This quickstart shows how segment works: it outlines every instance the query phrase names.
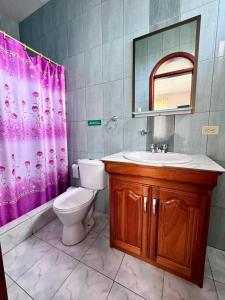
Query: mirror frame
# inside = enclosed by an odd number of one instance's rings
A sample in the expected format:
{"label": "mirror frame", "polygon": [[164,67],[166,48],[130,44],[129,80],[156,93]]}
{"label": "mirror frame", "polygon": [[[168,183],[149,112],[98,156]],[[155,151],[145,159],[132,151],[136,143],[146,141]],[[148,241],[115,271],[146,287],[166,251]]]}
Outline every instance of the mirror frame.
{"label": "mirror frame", "polygon": [[[132,84],[132,117],[142,117],[151,116],[168,115],[183,114],[194,113],[195,108],[196,88],[197,72],[198,60],[200,29],[201,15],[188,19],[160,29],[156,31],[147,34],[133,39],[133,61]],[[196,28],[195,51],[195,62],[193,72],[191,91],[191,95],[190,108],[181,108],[175,109],[161,110],[153,111],[135,112],[135,54],[135,50],[136,42],[140,40],[163,32],[192,22],[196,20]],[[151,86],[149,86],[149,91],[150,93]],[[160,61],[164,59],[163,57]],[[150,74],[151,76],[152,69]]]}

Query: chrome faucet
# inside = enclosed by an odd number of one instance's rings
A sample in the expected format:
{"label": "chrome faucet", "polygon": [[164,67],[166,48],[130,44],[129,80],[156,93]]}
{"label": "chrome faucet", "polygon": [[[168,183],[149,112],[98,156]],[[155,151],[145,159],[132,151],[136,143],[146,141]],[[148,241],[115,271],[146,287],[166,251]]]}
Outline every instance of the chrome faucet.
{"label": "chrome faucet", "polygon": [[167,153],[168,149],[168,145],[166,144],[150,144],[150,152],[153,153]]}

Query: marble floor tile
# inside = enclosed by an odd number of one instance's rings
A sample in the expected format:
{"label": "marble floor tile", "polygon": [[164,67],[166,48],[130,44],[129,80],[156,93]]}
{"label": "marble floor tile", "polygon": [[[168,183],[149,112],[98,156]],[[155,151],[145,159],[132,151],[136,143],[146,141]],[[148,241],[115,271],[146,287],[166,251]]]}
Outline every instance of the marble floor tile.
{"label": "marble floor tile", "polygon": [[94,211],[94,216],[95,224],[93,230],[99,233],[103,230],[108,223],[109,221],[109,215],[101,213],[102,212]]}
{"label": "marble floor tile", "polygon": [[34,234],[34,235],[47,242],[54,246],[55,246],[62,237],[62,229],[63,227],[61,223],[58,218],[49,223],[41,229]]}
{"label": "marble floor tile", "polygon": [[21,288],[16,284],[14,282],[13,286],[12,284],[8,290],[7,289],[8,295],[8,300],[32,300],[32,298]]}
{"label": "marble floor tile", "polygon": [[215,281],[216,288],[218,296],[218,299],[221,300],[225,300],[225,285],[221,283]]}
{"label": "marble floor tile", "polygon": [[65,280],[75,268],[78,262],[74,259],[60,251],[54,248],[52,248],[49,252],[21,277],[19,278],[18,283],[32,298],[39,300],[46,300],[50,299],[56,292]]}
{"label": "marble floor tile", "polygon": [[107,299],[108,300],[142,300],[145,299],[122,286],[115,282],[114,282],[113,286]]}
{"label": "marble floor tile", "polygon": [[214,283],[213,280],[206,278],[204,280],[203,288],[200,288],[194,284],[191,283],[176,276],[166,272],[165,274],[164,281],[163,296],[163,300],[184,300],[182,299],[189,300],[218,300],[217,296]]}
{"label": "marble floor tile", "polygon": [[107,299],[107,296],[113,283],[113,281],[103,275],[92,269],[86,266],[80,263],[67,279],[59,290],[53,298],[55,300],[82,300],[103,300]]}
{"label": "marble floor tile", "polygon": [[135,258],[128,255],[125,255],[122,263],[115,280],[119,283],[133,291],[138,294],[147,299],[154,300],[161,299],[162,295],[164,271],[140,260]]}
{"label": "marble floor tile", "polygon": [[2,254],[4,254],[16,247],[18,245],[32,235],[32,222],[30,218],[28,218],[23,222],[19,224],[7,231],[3,234],[0,237],[1,246],[2,250]]}
{"label": "marble floor tile", "polygon": [[51,248],[51,246],[37,238],[33,236],[32,236],[4,255],[3,258],[4,265],[5,271],[13,280],[16,280],[29,269],[48,252]]}
{"label": "marble floor tile", "polygon": [[209,246],[207,251],[208,253],[209,262],[211,267],[212,273],[214,280],[222,283],[225,284],[225,251],[219,250],[215,248],[210,247]]}
{"label": "marble floor tile", "polygon": [[14,282],[6,273],[5,275],[6,285],[8,289]]}
{"label": "marble floor tile", "polygon": [[102,232],[103,235],[109,239],[110,237],[110,230],[109,223],[107,223]]}
{"label": "marble floor tile", "polygon": [[81,260],[82,261],[89,266],[92,267],[100,272],[113,279],[114,279],[116,275],[122,260],[124,256],[124,253],[115,249],[109,247],[109,239],[103,235],[100,234],[100,235],[89,249]]}
{"label": "marble floor tile", "polygon": [[57,241],[59,242],[55,245],[55,247],[73,257],[78,260],[79,260],[83,257],[86,252],[96,239],[98,235],[98,233],[92,230],[93,231],[89,232],[85,239],[79,243],[73,246],[67,246],[63,245],[61,241]]}
{"label": "marble floor tile", "polygon": [[213,279],[211,268],[209,262],[208,257],[206,257],[205,265],[205,269],[204,276],[210,279]]}

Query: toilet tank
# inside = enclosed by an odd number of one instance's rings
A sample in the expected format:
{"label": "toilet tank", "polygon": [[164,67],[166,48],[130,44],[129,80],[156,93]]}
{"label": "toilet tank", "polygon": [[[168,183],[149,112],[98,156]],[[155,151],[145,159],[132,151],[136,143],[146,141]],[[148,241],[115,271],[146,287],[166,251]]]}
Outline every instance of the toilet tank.
{"label": "toilet tank", "polygon": [[95,190],[100,190],[104,189],[105,185],[104,174],[104,165],[100,160],[80,159],[78,162],[80,176],[81,184],[82,187]]}

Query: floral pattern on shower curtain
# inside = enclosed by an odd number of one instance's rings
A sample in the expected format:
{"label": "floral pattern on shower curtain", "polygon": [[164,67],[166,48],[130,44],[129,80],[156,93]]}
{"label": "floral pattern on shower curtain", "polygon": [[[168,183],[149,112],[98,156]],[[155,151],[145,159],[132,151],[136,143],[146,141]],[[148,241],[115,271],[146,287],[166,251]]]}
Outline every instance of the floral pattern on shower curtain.
{"label": "floral pattern on shower curtain", "polygon": [[65,89],[64,68],[60,66],[55,66],[40,56],[30,57],[26,50],[21,44],[9,38],[5,37],[0,32],[0,227],[12,220],[45,203],[64,191],[67,187],[68,177],[67,145],[66,130],[65,105]]}

